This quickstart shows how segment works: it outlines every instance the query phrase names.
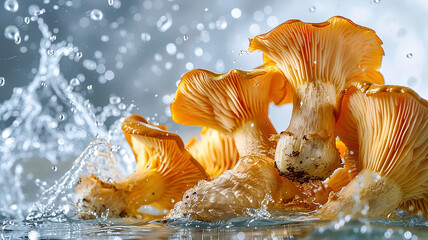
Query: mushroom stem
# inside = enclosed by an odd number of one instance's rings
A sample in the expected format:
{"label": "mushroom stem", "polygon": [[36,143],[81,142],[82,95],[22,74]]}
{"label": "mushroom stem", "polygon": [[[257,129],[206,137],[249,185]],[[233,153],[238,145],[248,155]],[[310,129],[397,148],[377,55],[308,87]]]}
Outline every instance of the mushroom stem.
{"label": "mushroom stem", "polygon": [[240,156],[259,155],[264,155],[273,158],[273,153],[272,151],[275,147],[275,143],[269,140],[271,136],[277,133],[275,129],[270,121],[267,117],[267,115],[262,115],[252,121],[248,121],[243,123],[239,128],[232,132],[233,137]]}
{"label": "mushroom stem", "polygon": [[[329,200],[318,212],[319,216],[326,219],[331,219],[337,217],[341,211],[346,215],[350,214],[355,215],[365,215],[373,217],[386,217],[386,215],[396,209],[403,197],[403,193],[399,185],[393,180],[385,176],[381,176],[373,170],[368,169],[364,169],[344,188],[337,194],[330,194]],[[363,209],[357,212],[356,209]]]}
{"label": "mushroom stem", "polygon": [[335,133],[334,128],[335,120],[336,92],[334,86],[324,81],[312,81],[298,86],[293,94],[293,111],[289,127],[280,136],[275,157],[277,167],[285,177],[295,181],[304,182],[311,180],[321,180],[331,175],[334,170],[340,166],[340,157],[335,142]]}

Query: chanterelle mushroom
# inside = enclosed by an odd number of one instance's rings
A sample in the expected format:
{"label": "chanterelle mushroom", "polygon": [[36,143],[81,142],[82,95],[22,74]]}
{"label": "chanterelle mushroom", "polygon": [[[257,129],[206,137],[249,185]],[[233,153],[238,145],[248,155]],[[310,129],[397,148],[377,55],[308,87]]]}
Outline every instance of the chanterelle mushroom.
{"label": "chanterelle mushroom", "polygon": [[395,86],[382,86],[366,82],[355,82],[347,89],[342,101],[341,111],[337,123],[337,132],[340,138],[346,145],[351,153],[357,160],[358,175],[341,191],[336,195],[332,195],[327,203],[318,212],[323,218],[333,218],[341,212],[345,214],[351,214],[363,205],[368,206],[367,216],[386,217],[390,212],[399,207],[414,212],[420,212],[428,216],[428,102],[420,97],[414,92],[408,88]]}
{"label": "chanterelle mushroom", "polygon": [[174,206],[175,202],[178,201],[186,190],[192,187],[200,180],[209,178],[200,164],[187,152],[181,139],[178,135],[167,131],[165,127],[161,126],[155,126],[147,122],[143,117],[137,115],[133,115],[125,119],[122,127],[126,138],[133,150],[137,161],[137,165],[134,173],[127,177],[112,183],[102,182],[94,176],[82,178],[80,184],[76,186],[76,191],[81,200],[79,204],[81,208],[95,212],[99,215],[104,211],[109,210],[109,217],[118,217],[129,216],[142,217],[147,219],[151,219],[154,217],[139,211],[141,206],[149,206],[160,211],[161,215],[156,217],[159,218]]}
{"label": "chanterelle mushroom", "polygon": [[382,43],[373,30],[357,25],[344,17],[332,17],[325,22],[316,24],[304,23],[298,20],[290,20],[280,25],[268,33],[257,36],[250,40],[250,51],[260,50],[270,59],[274,61],[290,83],[292,87],[293,97],[293,109],[290,124],[286,131],[282,132],[278,142],[275,154],[275,160],[278,170],[289,179],[302,182],[310,180],[324,179],[340,166],[339,154],[335,146],[335,139],[336,135],[334,127],[336,119],[338,93],[348,85],[350,81],[361,78],[383,85],[383,79],[378,70],[384,53],[381,47]]}
{"label": "chanterelle mushroom", "polygon": [[283,76],[280,72],[274,65],[268,63],[256,70],[250,71],[233,70],[224,74],[218,74],[202,69],[197,69],[185,74],[182,78],[177,90],[175,99],[171,106],[171,111],[173,120],[181,124],[197,126],[203,126],[215,129],[228,135],[232,136],[238,149],[240,156],[255,155],[272,155],[271,151],[275,143],[268,140],[276,132],[268,117],[268,107],[270,102],[281,102],[285,97],[285,82]]}
{"label": "chanterelle mushroom", "polygon": [[233,138],[232,138],[213,129],[209,128],[204,128],[201,132],[201,140],[199,141],[194,138],[190,140],[186,147],[193,157],[201,164],[212,179],[216,178],[226,170],[228,170],[235,166],[239,158],[239,154],[235,145]]}

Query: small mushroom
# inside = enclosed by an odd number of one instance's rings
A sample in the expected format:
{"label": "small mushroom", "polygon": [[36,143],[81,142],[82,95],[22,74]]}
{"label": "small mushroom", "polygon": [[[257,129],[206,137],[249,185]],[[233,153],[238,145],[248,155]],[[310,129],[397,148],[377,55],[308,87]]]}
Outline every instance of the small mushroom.
{"label": "small mushroom", "polygon": [[[137,165],[134,173],[124,178],[112,183],[108,183],[101,181],[95,177],[82,178],[82,182],[75,188],[78,193],[87,192],[85,195],[80,194],[83,203],[82,208],[96,212],[99,215],[107,209],[115,209],[115,212],[109,211],[109,217],[135,216],[147,219],[160,218],[173,207],[176,201],[178,201],[186,190],[192,187],[200,180],[209,178],[202,166],[195,160],[185,148],[181,138],[177,135],[167,131],[165,127],[161,127],[153,125],[146,121],[143,117],[137,115],[133,115],[125,119],[122,126],[126,139],[131,146],[137,161]],[[161,214],[157,216],[153,216],[139,211],[141,206],[149,206],[154,209],[158,210]],[[98,207],[102,201],[103,208]]]}
{"label": "small mushroom", "polygon": [[284,74],[291,87],[293,99],[293,107],[291,120],[287,129],[281,133],[275,152],[275,160],[278,170],[289,179],[302,182],[312,180],[321,180],[327,178],[340,164],[339,154],[335,146],[336,132],[334,128],[338,109],[339,95],[340,91],[347,87],[353,80],[362,78],[375,83],[383,84],[383,78],[378,71],[384,53],[381,47],[382,43],[373,30],[358,25],[343,17],[333,17],[324,22],[315,24],[302,22],[298,20],[290,20],[280,25],[268,33],[257,36],[250,40],[250,51],[261,50],[270,59],[276,63],[278,67]]}
{"label": "small mushroom", "polygon": [[[337,194],[331,195],[329,201],[317,212],[322,218],[335,218],[341,211],[345,214],[365,214],[369,216],[384,217],[397,208],[403,208],[411,212],[419,212],[428,217],[428,102],[420,97],[413,91],[405,87],[376,85],[369,82],[354,82],[345,92],[342,100],[340,113],[336,125],[337,133],[348,149],[350,155],[355,155],[356,160],[356,168],[359,172],[353,180]],[[367,206],[362,212],[354,212],[362,206]]]}
{"label": "small mushroom", "polygon": [[283,76],[277,68],[271,63],[267,63],[257,69],[250,71],[233,70],[224,74],[216,74],[207,70],[199,69],[194,70],[185,74],[179,84],[174,101],[171,105],[171,111],[173,120],[182,124],[196,126],[203,126],[212,128],[233,137],[240,156],[257,155],[272,155],[271,150],[275,147],[275,143],[268,139],[277,132],[276,131],[268,118],[268,107],[270,102],[280,103],[285,97],[285,82]]}
{"label": "small mushroom", "polygon": [[239,156],[234,140],[230,137],[215,130],[210,128],[204,128],[201,132],[201,140],[199,141],[194,138],[190,140],[186,147],[191,154],[204,168],[210,177],[212,179],[216,178],[226,170],[228,170],[235,166],[239,158]]}

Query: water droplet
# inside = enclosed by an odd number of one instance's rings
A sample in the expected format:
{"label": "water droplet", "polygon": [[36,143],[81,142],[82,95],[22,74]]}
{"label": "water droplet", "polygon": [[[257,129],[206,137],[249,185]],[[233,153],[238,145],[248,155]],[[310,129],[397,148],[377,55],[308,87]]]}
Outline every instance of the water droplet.
{"label": "water droplet", "polygon": [[57,166],[55,165],[54,166],[53,164],[52,169],[55,173],[57,170]]}
{"label": "water droplet", "polygon": [[102,20],[103,16],[103,14],[101,10],[97,9],[93,9],[90,14],[91,19],[95,21],[99,21]]}
{"label": "water droplet", "polygon": [[19,30],[16,26],[12,25],[10,25],[6,27],[4,33],[5,37],[10,40],[15,40],[20,34]]}
{"label": "water droplet", "polygon": [[408,53],[406,56],[408,57],[406,58],[410,58],[409,59],[413,57],[413,54],[412,53]]}
{"label": "water droplet", "polygon": [[175,44],[173,43],[168,43],[166,46],[166,50],[169,55],[174,55],[176,53],[177,49]]}
{"label": "water droplet", "polygon": [[5,85],[5,78],[4,77],[0,77],[0,87]]}
{"label": "water droplet", "polygon": [[52,42],[56,40],[56,36],[54,35],[53,35],[49,38],[51,42]]}
{"label": "water droplet", "polygon": [[237,61],[235,59],[231,62],[236,63]]}
{"label": "water droplet", "polygon": [[241,17],[241,13],[242,14],[240,9],[239,8],[235,8],[231,10],[231,16],[236,19]]}
{"label": "water droplet", "polygon": [[88,85],[87,88],[87,90],[92,90],[93,88],[93,86],[92,85]]}
{"label": "water droplet", "polygon": [[114,0],[108,0],[108,5],[113,6],[114,2]]}
{"label": "water droplet", "polygon": [[80,81],[76,78],[74,78],[70,80],[70,86],[74,86],[73,87],[80,85]]}
{"label": "water droplet", "polygon": [[49,49],[48,51],[47,49],[47,54],[53,56],[51,55],[55,55],[55,50],[51,49]]}
{"label": "water droplet", "polygon": [[188,40],[188,35],[183,35],[183,40],[186,41]]}
{"label": "water droplet", "polygon": [[30,5],[28,8],[28,12],[30,16],[37,16],[37,13],[40,11],[40,7],[36,5]]}
{"label": "water droplet", "polygon": [[25,17],[24,20],[25,23],[28,24],[30,23],[30,18],[29,17]]}
{"label": "water droplet", "polygon": [[12,12],[17,12],[19,8],[19,5],[17,1],[15,0],[6,0],[4,3],[4,7],[7,11]]}
{"label": "water droplet", "polygon": [[311,6],[313,7],[310,7],[309,11],[313,13],[314,12],[316,11],[316,7],[315,6]]}
{"label": "water droplet", "polygon": [[18,34],[15,38],[15,44],[20,44],[21,42],[21,38]]}
{"label": "water droplet", "polygon": [[151,40],[151,35],[149,33],[145,32],[144,31],[141,35],[141,39],[143,42],[147,42]]}
{"label": "water droplet", "polygon": [[57,117],[60,118],[58,119],[62,121],[66,119],[66,115],[65,114],[61,114]]}
{"label": "water droplet", "polygon": [[172,25],[173,22],[171,14],[169,12],[165,15],[161,16],[157,22],[156,23],[157,29],[162,32],[164,32],[168,30]]}
{"label": "water droplet", "polygon": [[47,87],[47,86],[46,82],[43,81],[39,84],[43,87]]}
{"label": "water droplet", "polygon": [[379,4],[381,0],[374,0],[374,3]]}
{"label": "water droplet", "polygon": [[83,54],[82,52],[78,51],[76,54],[77,59],[78,58],[82,58]]}
{"label": "water droplet", "polygon": [[116,96],[112,95],[114,96],[111,96],[109,100],[110,104],[119,104],[121,101],[120,97]]}

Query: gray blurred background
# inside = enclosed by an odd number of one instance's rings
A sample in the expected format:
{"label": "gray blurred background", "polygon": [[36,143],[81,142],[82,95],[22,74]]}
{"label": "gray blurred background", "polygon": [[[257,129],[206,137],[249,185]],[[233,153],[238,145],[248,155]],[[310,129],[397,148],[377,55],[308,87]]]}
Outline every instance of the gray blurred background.
{"label": "gray blurred background", "polygon": [[[34,76],[39,63],[39,50],[40,33],[35,22],[25,23],[25,17],[29,16],[29,5],[36,5],[46,10],[41,16],[55,34],[55,41],[67,40],[77,46],[83,56],[78,60],[70,60],[65,58],[61,59],[61,71],[67,79],[77,78],[84,79],[77,89],[96,106],[108,105],[110,96],[119,96],[126,105],[133,103],[137,106],[132,112],[148,117],[153,121],[163,124],[182,135],[185,141],[198,132],[199,128],[185,127],[172,122],[169,111],[169,104],[173,98],[177,82],[185,72],[195,68],[203,68],[218,72],[224,72],[234,68],[249,69],[261,64],[261,53],[247,53],[248,39],[268,31],[280,23],[295,18],[310,22],[321,22],[336,14],[349,18],[358,24],[373,28],[384,42],[385,55],[381,70],[387,83],[409,86],[416,90],[423,98],[428,98],[427,69],[427,58],[428,28],[426,24],[428,13],[428,1],[422,0],[401,1],[379,0],[346,1],[340,0],[323,1],[319,0],[301,1],[234,1],[226,0],[204,1],[152,0],[135,1],[131,0],[114,0],[111,6],[107,0],[86,1],[78,0],[58,0],[30,1],[18,0],[19,7],[16,12],[7,11],[2,5],[9,1],[1,1],[0,16],[0,28],[3,32],[0,38],[0,77],[4,77],[5,83],[0,88],[0,102],[10,98],[13,88],[28,85]],[[291,105],[278,108],[272,106],[271,117],[278,130],[286,129],[290,117]],[[9,25],[18,26],[22,40],[19,45],[5,37],[4,30]],[[90,18],[93,9],[98,9],[103,13],[103,17],[99,22]]]}

